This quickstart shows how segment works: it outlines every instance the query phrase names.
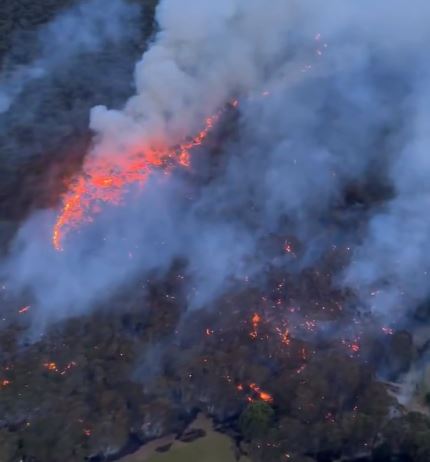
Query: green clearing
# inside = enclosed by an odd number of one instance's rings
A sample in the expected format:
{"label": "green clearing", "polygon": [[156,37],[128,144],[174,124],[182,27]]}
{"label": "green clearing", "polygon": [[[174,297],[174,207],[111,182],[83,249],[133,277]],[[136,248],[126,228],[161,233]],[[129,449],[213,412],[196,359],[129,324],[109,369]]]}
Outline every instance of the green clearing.
{"label": "green clearing", "polygon": [[[231,462],[236,462],[232,445],[232,441],[226,436],[215,432],[212,433],[191,443],[175,443],[169,451],[165,453],[157,453],[148,458],[147,462]],[[248,462],[246,458],[241,458],[241,462]]]}
{"label": "green clearing", "polygon": [[[125,458],[120,462],[237,462],[235,457],[234,444],[232,440],[227,436],[212,429],[212,423],[204,418],[198,418],[196,422],[198,427],[205,428],[206,436],[189,443],[185,443],[175,440],[167,438],[158,440],[158,442],[153,442],[145,446],[134,454]],[[169,442],[173,442],[171,448],[165,452],[157,452],[155,448]],[[241,457],[239,462],[251,462],[247,457]]]}

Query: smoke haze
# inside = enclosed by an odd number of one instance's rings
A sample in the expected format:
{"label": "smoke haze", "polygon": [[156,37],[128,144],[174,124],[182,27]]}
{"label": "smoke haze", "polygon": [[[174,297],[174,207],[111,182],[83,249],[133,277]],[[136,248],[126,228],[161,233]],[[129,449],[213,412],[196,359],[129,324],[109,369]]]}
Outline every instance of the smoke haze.
{"label": "smoke haze", "polygon": [[[91,112],[90,127],[96,134],[82,170],[94,158],[120,159],[138,146],[148,146],[161,140],[172,146],[200,131],[205,118],[226,107],[233,99],[239,99],[239,108],[225,110],[225,118],[234,110],[234,135],[227,137],[217,127],[203,146],[194,150],[191,171],[175,170],[170,176],[156,171],[140,191],[131,187],[120,207],[108,206],[89,224],[70,234],[60,254],[52,248],[50,237],[57,210],[37,212],[21,226],[3,270],[12,288],[30,290],[42,317],[58,319],[83,312],[133,278],[165,273],[176,259],[185,259],[190,280],[190,307],[207,305],[246,277],[263,277],[267,265],[278,265],[286,271],[306,266],[326,249],[346,242],[352,246],[349,266],[338,274],[339,285],[352,289],[359,297],[359,307],[383,318],[400,321],[428,296],[430,263],[430,218],[426,212],[430,199],[428,148],[428,106],[430,87],[426,50],[430,40],[430,6],[423,0],[411,4],[401,0],[333,2],[272,0],[269,5],[263,0],[188,0],[186,9],[182,0],[161,0],[157,12],[159,32],[135,69],[135,93],[120,110],[97,105]],[[97,0],[78,10],[85,18],[89,39],[85,34],[68,49],[75,13],[53,23],[47,30],[49,34],[65,33],[52,57],[15,73],[13,89],[34,76],[36,67],[48,72],[70,56],[59,51],[65,48],[72,54],[80,47],[98,47],[104,40],[117,40],[126,29],[128,15],[116,14],[121,3],[112,1],[110,9],[93,7]],[[264,239],[272,234],[295,235],[307,248],[301,258],[277,258],[263,246]],[[368,194],[371,183],[378,200],[345,206],[345,192],[353,185]],[[7,111],[14,89],[2,105]],[[218,148],[216,168],[210,163]],[[113,26],[107,18],[119,19]]]}
{"label": "smoke haze", "polygon": [[38,51],[38,57],[32,62],[18,66],[6,63],[4,72],[0,79],[0,114],[9,110],[14,101],[31,81],[45,77],[67,64],[74,57],[80,54],[99,51],[107,44],[111,45],[122,41],[132,30],[129,25],[138,10],[120,0],[101,1],[97,0],[91,0],[79,4],[59,15],[51,22],[39,30],[36,39]]}

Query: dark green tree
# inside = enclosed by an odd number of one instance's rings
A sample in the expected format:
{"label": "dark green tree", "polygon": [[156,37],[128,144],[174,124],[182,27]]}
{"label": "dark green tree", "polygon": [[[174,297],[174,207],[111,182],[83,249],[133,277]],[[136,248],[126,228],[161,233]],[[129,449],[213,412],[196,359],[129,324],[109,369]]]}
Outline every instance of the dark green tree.
{"label": "dark green tree", "polygon": [[258,401],[249,404],[242,413],[239,420],[240,429],[245,439],[249,440],[261,438],[267,433],[273,421],[274,416],[274,412],[271,406],[263,401]]}

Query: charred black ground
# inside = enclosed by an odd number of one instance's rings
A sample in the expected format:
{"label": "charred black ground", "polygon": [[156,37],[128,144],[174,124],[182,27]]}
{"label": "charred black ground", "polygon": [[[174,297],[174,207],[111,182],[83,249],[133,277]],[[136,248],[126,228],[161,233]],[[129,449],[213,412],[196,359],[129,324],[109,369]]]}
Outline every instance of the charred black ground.
{"label": "charred black ground", "polygon": [[[348,259],[349,241],[319,256],[312,265],[290,275],[268,266],[264,280],[241,281],[231,293],[217,300],[209,309],[187,312],[187,286],[182,271],[184,262],[177,262],[166,278],[139,279],[93,313],[53,326],[39,341],[29,337],[26,299],[10,299],[5,292],[1,300],[4,326],[0,331],[0,461],[66,462],[116,460],[152,439],[174,432],[180,434],[200,410],[214,418],[218,428],[235,438],[239,449],[256,461],[333,462],[338,460],[372,462],[425,462],[430,460],[430,419],[423,413],[411,412],[396,401],[392,386],[380,378],[394,381],[427,353],[427,345],[418,350],[408,330],[392,331],[357,312],[352,294],[337,288],[333,277]],[[155,1],[136,1],[141,11],[132,38],[114,48],[75,57],[74,61],[48,78],[35,81],[17,98],[15,110],[0,115],[0,238],[5,252],[19,222],[33,210],[57,203],[64,179],[78,168],[92,138],[88,126],[88,112],[95,104],[119,105],[128,97],[134,64],[152,34]],[[4,0],[0,6],[0,57],[3,69],[30,60],[34,51],[31,45],[35,27],[49,21],[60,10],[73,2],[31,2]],[[365,223],[368,209],[392,194],[384,178],[371,178],[367,184],[350,184],[326,220],[328,230],[332,222],[345,227],[345,236]],[[301,252],[307,245],[286,234],[269,235],[260,247],[280,257]],[[214,169],[222,162],[222,143],[235,137],[235,115],[228,113],[220,131],[207,141]],[[28,120],[14,117],[35,93],[42,95],[29,110]],[[428,315],[425,305],[419,308],[416,321],[425,323]],[[203,172],[196,182],[209,182],[213,172]],[[287,330],[287,321],[294,319],[295,331]],[[78,78],[69,79],[69,73],[80,69]],[[109,72],[113,63],[116,70],[115,80]],[[94,75],[103,76],[95,82]]]}

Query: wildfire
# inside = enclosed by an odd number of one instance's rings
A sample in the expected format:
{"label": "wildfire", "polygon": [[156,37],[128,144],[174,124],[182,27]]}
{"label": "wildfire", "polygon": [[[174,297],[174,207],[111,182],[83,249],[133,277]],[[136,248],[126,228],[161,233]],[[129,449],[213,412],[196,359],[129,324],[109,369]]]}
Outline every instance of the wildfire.
{"label": "wildfire", "polygon": [[293,253],[293,248],[291,244],[287,241],[285,241],[284,244],[284,251],[287,253]]}
{"label": "wildfire", "polygon": [[347,349],[351,351],[349,352],[356,354],[360,353],[361,347],[359,342],[361,341],[357,338],[358,339],[354,339],[351,341],[347,341],[349,340],[343,339],[342,338],[341,343],[346,346]]}
{"label": "wildfire", "polygon": [[77,362],[71,361],[61,370],[60,370],[55,362],[47,362],[43,364],[44,368],[51,372],[58,373],[61,375],[64,375],[72,368],[77,366]]}
{"label": "wildfire", "polygon": [[23,314],[27,312],[31,307],[31,305],[26,305],[28,306],[24,306],[18,310],[19,315],[20,314]]}
{"label": "wildfire", "polygon": [[[273,403],[273,399],[272,395],[267,392],[261,390],[261,388],[254,383],[250,383],[246,388],[248,391],[248,396],[246,397],[249,402],[251,402],[255,401],[255,396],[262,401],[269,403]],[[244,393],[245,391],[245,386],[241,384],[237,384],[236,388],[239,392]],[[249,393],[250,391],[254,396],[250,396]]]}
{"label": "wildfire", "polygon": [[252,391],[258,395],[258,396],[262,401],[270,403],[273,402],[273,398],[270,394],[266,392],[261,390],[262,389],[255,384],[256,383],[251,383],[249,386],[249,387]]}
{"label": "wildfire", "polygon": [[88,158],[81,175],[75,178],[69,190],[64,196],[62,208],[54,226],[52,237],[53,246],[58,251],[63,250],[62,244],[67,233],[77,228],[83,223],[89,223],[93,221],[93,216],[101,211],[101,205],[108,203],[115,205],[120,204],[127,187],[133,184],[143,185],[154,168],[164,167],[167,173],[172,165],[180,165],[187,168],[190,164],[190,150],[197,146],[201,145],[221,115],[221,110],[213,116],[206,119],[204,128],[192,139],[183,143],[176,148],[137,149],[120,158],[107,156],[94,156]]}
{"label": "wildfire", "polygon": [[45,368],[50,371],[57,372],[58,372],[58,370],[57,366],[55,362],[48,362],[43,364],[44,368]]}
{"label": "wildfire", "polygon": [[253,328],[251,332],[250,331],[250,336],[252,339],[256,339],[258,334],[258,328],[261,321],[261,317],[259,314],[255,313],[252,318],[252,326]]}
{"label": "wildfire", "polygon": [[6,379],[2,379],[4,380],[0,380],[0,388],[4,388],[10,385],[11,383],[12,382]]}
{"label": "wildfire", "polygon": [[282,330],[282,329],[277,327],[275,330],[279,336],[281,341],[284,345],[289,345],[290,343],[290,334],[288,329]]}
{"label": "wildfire", "polygon": [[74,367],[78,366],[77,365],[76,362],[72,361],[73,362],[68,363],[65,367],[60,373],[61,375],[65,375],[67,371],[68,371]]}
{"label": "wildfire", "polygon": [[360,345],[357,343],[352,343],[350,347],[351,349],[354,353],[358,353],[360,350]]}

